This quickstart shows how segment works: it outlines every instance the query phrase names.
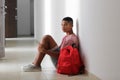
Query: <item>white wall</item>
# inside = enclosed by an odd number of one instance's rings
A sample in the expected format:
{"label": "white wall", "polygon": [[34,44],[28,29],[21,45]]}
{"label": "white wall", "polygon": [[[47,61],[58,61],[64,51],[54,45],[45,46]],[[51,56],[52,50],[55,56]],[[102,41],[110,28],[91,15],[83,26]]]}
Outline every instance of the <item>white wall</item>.
{"label": "white wall", "polygon": [[[103,80],[119,80],[120,78],[119,73],[120,75],[120,65],[119,61],[120,51],[120,45],[119,40],[120,42],[120,36],[117,34],[120,34],[120,14],[120,7],[119,5],[120,1],[118,0],[94,0],[77,0],[78,2],[79,3],[74,2],[75,0],[72,2],[65,0],[66,1],[62,0],[57,1],[55,0],[51,0],[51,5],[50,16],[49,14],[50,19],[46,20],[45,15],[46,17],[45,10],[46,12],[45,4],[45,0],[43,1],[39,0],[35,0],[35,24],[36,40],[37,38],[38,42],[45,33],[47,28],[51,30],[47,31],[52,35],[54,36],[58,43],[60,42],[63,36],[63,34],[61,31],[60,25],[61,23],[61,19],[65,16],[70,16],[74,18],[75,21],[78,17],[78,24],[79,24],[77,28],[78,34],[79,32],[80,41],[83,53],[85,56],[88,71],[94,74]],[[51,24],[49,25],[51,26],[46,26],[47,23]],[[78,7],[75,5],[79,5]]]}
{"label": "white wall", "polygon": [[44,0],[34,0],[34,23],[35,29],[34,27],[35,31],[35,38],[38,42],[39,41],[44,33],[45,30],[44,29],[45,26],[44,21],[45,17],[44,16],[45,13],[44,12],[45,7],[44,9]]}
{"label": "white wall", "polygon": [[25,35],[30,35],[30,0],[17,0],[17,4],[18,12],[17,13],[18,17],[17,28],[17,32],[18,36]]}
{"label": "white wall", "polygon": [[[65,5],[64,0],[58,0],[60,1],[53,0],[47,1],[51,3],[46,3],[45,5],[46,0],[35,0],[35,5],[34,3],[35,7],[34,9],[35,13],[35,37],[37,40],[38,42],[42,37],[43,35],[48,34],[52,35],[54,37],[58,44],[60,44],[62,38],[64,34],[63,33],[61,29],[61,21],[62,19],[65,15]],[[48,4],[51,8],[50,8],[46,5]],[[45,9],[51,9],[50,11]],[[48,12],[47,14],[44,12]],[[45,17],[47,16],[48,18]],[[49,8],[46,8],[47,7]]]}
{"label": "white wall", "polygon": [[60,44],[62,39],[64,35],[64,34],[61,28],[61,22],[63,18],[64,16],[65,18],[65,4],[64,0],[50,0],[52,1],[51,4],[51,35],[54,37],[58,44]]}
{"label": "white wall", "polygon": [[119,6],[120,0],[81,0],[80,3],[79,23],[79,30],[80,38],[82,49],[86,57],[89,71],[93,73],[103,80],[120,80],[120,59],[120,35],[119,37],[120,31],[120,4]]}
{"label": "white wall", "polygon": [[79,15],[79,6],[80,2],[79,4],[80,0],[65,0],[65,10],[66,8],[65,12],[66,16],[68,16],[72,17],[74,22],[73,26],[73,30],[76,35],[77,33],[76,26],[76,22],[79,16],[78,13]]}

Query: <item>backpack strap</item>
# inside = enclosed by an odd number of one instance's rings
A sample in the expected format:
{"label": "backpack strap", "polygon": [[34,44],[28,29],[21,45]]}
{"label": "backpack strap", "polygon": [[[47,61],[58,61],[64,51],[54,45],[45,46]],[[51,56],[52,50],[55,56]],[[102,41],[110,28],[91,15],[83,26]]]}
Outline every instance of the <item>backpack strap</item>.
{"label": "backpack strap", "polygon": [[73,48],[76,48],[76,44],[74,42],[72,45]]}

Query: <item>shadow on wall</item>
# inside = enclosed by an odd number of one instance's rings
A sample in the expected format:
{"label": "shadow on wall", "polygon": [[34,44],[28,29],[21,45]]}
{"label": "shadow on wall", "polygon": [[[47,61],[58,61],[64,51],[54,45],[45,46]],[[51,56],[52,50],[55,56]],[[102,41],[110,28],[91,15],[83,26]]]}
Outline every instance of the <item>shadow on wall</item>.
{"label": "shadow on wall", "polygon": [[78,36],[79,42],[79,49],[81,57],[82,60],[84,65],[86,75],[88,72],[87,68],[88,70],[87,61],[85,54],[82,50],[81,46],[81,42],[80,39],[81,41],[79,33],[80,32],[80,28],[78,18],[76,21],[76,35]]}

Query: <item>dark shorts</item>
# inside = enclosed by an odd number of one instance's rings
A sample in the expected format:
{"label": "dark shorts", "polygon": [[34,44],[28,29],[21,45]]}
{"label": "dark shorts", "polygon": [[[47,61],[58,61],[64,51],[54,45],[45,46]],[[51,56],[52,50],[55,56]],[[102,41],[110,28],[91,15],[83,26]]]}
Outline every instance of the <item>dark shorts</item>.
{"label": "dark shorts", "polygon": [[[53,57],[51,57],[52,62],[55,67],[56,67],[58,59],[57,59]],[[59,53],[60,52],[60,48],[58,46],[57,48],[52,51],[54,51]]]}

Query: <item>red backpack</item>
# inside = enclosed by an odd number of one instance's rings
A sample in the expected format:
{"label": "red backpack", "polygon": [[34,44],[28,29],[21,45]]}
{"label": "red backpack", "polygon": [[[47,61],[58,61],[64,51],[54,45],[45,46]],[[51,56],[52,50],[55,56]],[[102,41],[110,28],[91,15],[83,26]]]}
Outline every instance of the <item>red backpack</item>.
{"label": "red backpack", "polygon": [[77,48],[75,48],[71,46],[68,46],[60,50],[60,54],[58,59],[57,68],[57,73],[66,74],[71,75],[75,75],[80,73],[81,67],[83,67],[83,63],[81,59],[80,54]]}

